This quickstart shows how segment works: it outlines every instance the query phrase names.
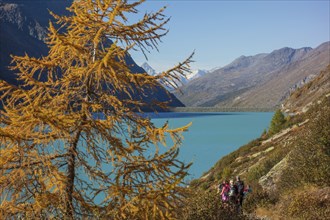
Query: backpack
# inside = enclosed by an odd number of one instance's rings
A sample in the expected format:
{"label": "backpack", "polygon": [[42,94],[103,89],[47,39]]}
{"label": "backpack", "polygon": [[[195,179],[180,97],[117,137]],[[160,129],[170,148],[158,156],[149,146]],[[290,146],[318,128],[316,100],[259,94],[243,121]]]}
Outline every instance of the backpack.
{"label": "backpack", "polygon": [[236,196],[238,194],[238,190],[236,185],[231,185],[229,191],[228,195],[231,197]]}
{"label": "backpack", "polygon": [[222,190],[222,189],[224,185],[223,183],[222,183],[218,185],[218,189],[221,194]]}
{"label": "backpack", "polygon": [[236,183],[238,191],[238,194],[243,195],[244,191],[244,182],[242,181],[237,181]]}

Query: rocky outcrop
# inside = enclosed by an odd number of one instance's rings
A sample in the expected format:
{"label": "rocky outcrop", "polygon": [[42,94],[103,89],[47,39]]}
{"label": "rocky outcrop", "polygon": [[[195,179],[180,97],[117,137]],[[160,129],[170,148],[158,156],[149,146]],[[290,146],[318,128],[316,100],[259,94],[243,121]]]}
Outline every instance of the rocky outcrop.
{"label": "rocky outcrop", "polygon": [[275,193],[277,189],[277,184],[279,181],[284,170],[287,169],[288,169],[288,160],[289,156],[288,155],[285,157],[270,170],[267,174],[263,176],[259,179],[259,183],[262,187],[262,188],[268,192],[273,193]]}

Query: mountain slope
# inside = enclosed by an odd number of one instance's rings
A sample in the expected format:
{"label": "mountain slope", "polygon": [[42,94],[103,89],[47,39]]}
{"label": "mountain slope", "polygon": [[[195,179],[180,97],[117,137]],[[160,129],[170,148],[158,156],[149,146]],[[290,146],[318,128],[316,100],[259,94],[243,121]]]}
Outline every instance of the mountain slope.
{"label": "mountain slope", "polygon": [[299,49],[285,48],[280,49],[268,54],[263,53],[253,56],[242,56],[238,58],[230,64],[192,81],[181,88],[183,94],[176,94],[183,103],[188,106],[230,107],[274,108],[280,104],[289,93],[290,89],[302,80],[310,75],[316,75],[330,63],[329,42],[327,42],[314,49],[308,47]]}
{"label": "mountain slope", "polygon": [[309,106],[313,104],[313,100],[317,100],[321,98],[322,96],[326,95],[330,95],[326,92],[330,92],[329,90],[330,86],[330,65],[328,65],[328,67],[324,70],[310,82],[292,92],[289,97],[285,100],[283,105],[282,107],[285,112],[293,113],[298,114],[307,111]]}
{"label": "mountain slope", "polygon": [[[244,213],[256,213],[259,217],[267,219],[327,219],[330,213],[330,137],[330,65],[316,77],[308,83],[293,92],[290,97],[285,100],[284,106],[287,111],[299,113],[288,117],[279,132],[271,136],[265,132],[260,138],[254,140],[220,159],[203,177],[192,181],[190,185],[193,190],[199,193],[195,197],[207,196],[199,191],[209,191],[215,193],[219,182],[239,175],[248,185],[252,186],[252,192],[246,198],[243,204]],[[214,210],[203,210],[205,216]],[[194,213],[199,211],[190,210]],[[303,109],[307,111],[296,111]]]}
{"label": "mountain slope", "polygon": [[[57,14],[63,15],[67,14],[66,8],[70,6],[72,1],[68,0],[58,1],[40,1],[36,0],[24,1],[14,1],[0,0],[0,40],[1,44],[0,51],[0,79],[10,82],[11,84],[18,85],[15,74],[7,68],[9,67],[11,61],[10,54],[22,56],[26,53],[30,56],[35,57],[45,56],[48,52],[48,48],[44,41],[47,35],[47,26],[52,18],[48,10],[52,11]],[[160,84],[155,91],[145,90],[145,94],[140,96],[133,94],[134,99],[143,99],[145,102],[150,103],[150,109],[154,101],[165,101],[169,103],[168,105],[172,107],[184,106],[173,94],[168,93]],[[133,72],[139,73],[143,73],[144,69],[138,66],[130,56],[126,56],[126,61]]]}
{"label": "mountain slope", "polygon": [[0,78],[14,84],[17,84],[14,74],[7,69],[11,61],[10,54],[22,56],[26,53],[34,57],[38,57],[46,55],[48,51],[47,45],[42,42],[46,38],[48,22],[52,19],[47,9],[49,9],[55,13],[60,14],[67,14],[65,8],[70,5],[69,1],[44,1],[42,2],[34,0],[28,1],[14,1],[0,0],[0,49],[1,53],[0,60]]}
{"label": "mountain slope", "polygon": [[226,102],[220,102],[216,105],[230,105],[236,107],[248,106],[248,107],[264,105],[262,106],[267,107],[274,107],[279,106],[288,95],[292,87],[294,87],[302,81],[307,78],[312,76],[313,77],[318,75],[322,69],[326,68],[326,66],[330,64],[330,43],[327,42],[312,50],[311,50],[299,59],[290,62],[282,68],[273,74],[271,78],[267,81],[261,84],[256,86],[248,91],[240,95],[230,100],[226,100]]}

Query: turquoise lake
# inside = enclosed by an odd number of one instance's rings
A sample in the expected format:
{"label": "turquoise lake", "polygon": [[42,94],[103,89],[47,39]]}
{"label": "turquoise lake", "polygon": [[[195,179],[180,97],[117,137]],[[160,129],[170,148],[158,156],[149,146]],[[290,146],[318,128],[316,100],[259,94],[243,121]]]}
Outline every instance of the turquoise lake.
{"label": "turquoise lake", "polygon": [[189,180],[201,177],[202,174],[210,169],[219,159],[254,139],[260,137],[264,129],[268,129],[269,124],[273,115],[273,112],[236,112],[232,113],[228,112],[218,113],[161,113],[149,115],[156,126],[160,126],[169,121],[170,128],[174,128],[185,125],[191,122],[193,123],[188,132],[183,133],[184,138],[183,143],[180,149],[179,160],[186,162],[194,162],[190,169],[190,176],[186,179]]}

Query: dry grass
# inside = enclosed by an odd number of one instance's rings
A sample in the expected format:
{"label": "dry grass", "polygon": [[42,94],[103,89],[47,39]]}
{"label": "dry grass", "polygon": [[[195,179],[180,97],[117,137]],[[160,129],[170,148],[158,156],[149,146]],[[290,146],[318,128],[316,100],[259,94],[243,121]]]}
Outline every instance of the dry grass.
{"label": "dry grass", "polygon": [[316,186],[307,186],[301,187],[290,191],[290,194],[284,195],[280,201],[281,201],[277,206],[278,213],[285,219],[311,219],[318,220],[329,219],[330,213],[330,187],[320,188]]}
{"label": "dry grass", "polygon": [[255,211],[255,215],[259,218],[263,219],[276,220],[283,220],[280,217],[273,209],[269,208],[261,207],[257,207]]}

